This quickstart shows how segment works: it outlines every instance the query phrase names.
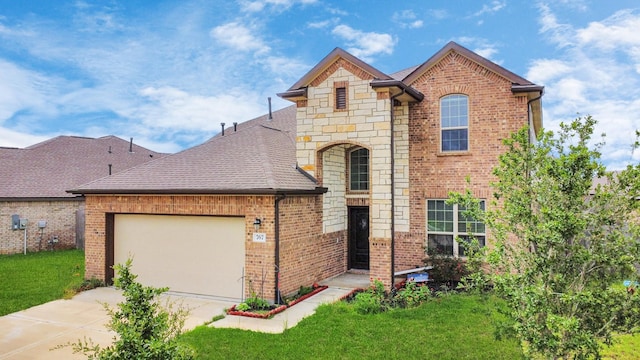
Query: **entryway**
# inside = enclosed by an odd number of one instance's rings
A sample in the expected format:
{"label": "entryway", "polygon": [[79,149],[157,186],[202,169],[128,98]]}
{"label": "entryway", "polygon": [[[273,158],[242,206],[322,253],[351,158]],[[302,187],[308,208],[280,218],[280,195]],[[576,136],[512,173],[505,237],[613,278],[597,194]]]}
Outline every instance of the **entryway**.
{"label": "entryway", "polygon": [[368,270],[370,265],[369,250],[369,207],[348,207],[349,223],[348,222],[349,235],[349,269],[355,269]]}

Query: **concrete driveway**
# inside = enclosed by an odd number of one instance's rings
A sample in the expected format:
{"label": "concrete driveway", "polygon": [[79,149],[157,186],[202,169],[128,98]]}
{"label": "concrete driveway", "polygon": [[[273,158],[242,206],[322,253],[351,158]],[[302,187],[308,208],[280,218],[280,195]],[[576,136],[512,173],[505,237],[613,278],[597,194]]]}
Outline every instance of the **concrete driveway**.
{"label": "concrete driveway", "polygon": [[[77,295],[69,300],[57,300],[4,316],[0,318],[0,359],[86,359],[82,354],[73,354],[70,347],[50,351],[56,346],[86,338],[102,346],[111,344],[114,334],[105,328],[109,318],[101,303],[106,303],[113,307],[123,300],[121,292],[113,288],[97,288]],[[190,314],[185,323],[185,331],[210,321],[215,316],[223,314],[225,308],[231,307],[234,302],[206,297],[190,296],[176,293],[162,295],[168,300],[189,310]]]}

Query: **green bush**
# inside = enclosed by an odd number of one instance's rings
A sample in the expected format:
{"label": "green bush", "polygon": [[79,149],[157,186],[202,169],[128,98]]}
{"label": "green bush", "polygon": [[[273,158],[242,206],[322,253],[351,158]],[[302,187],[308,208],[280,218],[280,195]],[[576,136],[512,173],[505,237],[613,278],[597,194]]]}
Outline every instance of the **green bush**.
{"label": "green bush", "polygon": [[111,319],[107,327],[118,334],[112,345],[102,348],[98,345],[94,345],[91,340],[81,340],[77,343],[68,345],[72,345],[75,353],[83,353],[90,359],[169,359],[180,360],[193,359],[194,355],[192,351],[176,340],[181,333],[187,313],[183,308],[171,313],[171,306],[167,309],[160,306],[157,299],[168,288],[160,288],[146,287],[135,281],[137,276],[130,272],[131,261],[130,259],[123,265],[114,266],[119,276],[113,281],[116,287],[122,289],[125,301],[118,304],[116,309],[105,307]]}
{"label": "green bush", "polygon": [[252,297],[247,298],[244,303],[249,306],[250,309],[255,310],[266,310],[270,308],[271,306],[267,300],[261,298],[256,296],[252,296]]}
{"label": "green bush", "polygon": [[410,281],[405,284],[404,288],[398,290],[393,299],[395,305],[401,307],[406,308],[410,308],[415,307],[427,301],[432,296],[429,287],[425,285],[419,286],[413,281]]}

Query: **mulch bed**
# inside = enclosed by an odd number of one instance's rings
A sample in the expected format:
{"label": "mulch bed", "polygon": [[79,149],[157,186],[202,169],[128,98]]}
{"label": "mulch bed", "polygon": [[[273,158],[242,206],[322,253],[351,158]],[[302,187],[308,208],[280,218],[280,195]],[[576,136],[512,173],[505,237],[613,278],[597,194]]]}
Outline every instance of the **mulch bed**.
{"label": "mulch bed", "polygon": [[236,310],[236,305],[234,305],[229,309],[227,310],[227,314],[230,315],[243,316],[248,317],[265,319],[269,318],[306,299],[328,288],[328,286],[321,286],[315,287],[313,291],[291,301],[287,304],[281,305],[267,312],[258,313],[250,311],[242,311]]}

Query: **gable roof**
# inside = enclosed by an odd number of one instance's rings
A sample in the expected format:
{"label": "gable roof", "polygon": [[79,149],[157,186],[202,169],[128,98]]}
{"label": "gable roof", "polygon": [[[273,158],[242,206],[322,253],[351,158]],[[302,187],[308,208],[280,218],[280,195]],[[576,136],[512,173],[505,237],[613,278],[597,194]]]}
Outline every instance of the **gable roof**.
{"label": "gable roof", "polygon": [[512,91],[516,92],[529,91],[542,91],[543,87],[535,84],[524,78],[508,70],[464,47],[452,41],[451,41],[425,62],[417,67],[402,79],[403,83],[410,85],[422,75],[426,71],[446,56],[451,52],[457,53],[481,65],[508,80],[512,83]]}
{"label": "gable roof", "polygon": [[420,92],[412,88],[396,78],[388,75],[359,59],[341,48],[336,48],[326,56],[315,66],[285,92],[276,94],[279,96],[293,101],[306,98],[306,89],[315,79],[321,76],[335,63],[341,59],[346,61],[365,73],[370,75],[372,79],[371,84],[372,88],[393,88],[392,92],[395,94],[401,94],[405,95],[407,101],[421,101],[423,96]]}
{"label": "gable roof", "polygon": [[0,148],[0,199],[24,200],[31,199],[67,198],[75,196],[66,192],[68,189],[99,178],[109,174],[109,164],[111,164],[111,172],[116,173],[140,164],[165,156],[165,154],[152,151],[114,136],[108,136],[97,138],[70,136],[59,136],[25,148]]}
{"label": "gable roof", "polygon": [[337,47],[325,57],[299,80],[290,87],[288,91],[299,89],[308,86],[311,81],[338,59],[341,58],[351,63],[357,67],[370,74],[376,79],[385,79],[389,80],[393,78],[368,64],[342,49]]}
{"label": "gable roof", "polygon": [[146,164],[74,188],[71,192],[85,194],[103,194],[107,193],[130,194],[160,193],[171,194],[238,194],[319,193],[326,192],[325,188],[319,188],[314,180],[297,168],[295,152],[295,119],[296,109],[294,105],[272,113],[272,120],[265,115],[244,123],[238,124],[236,132],[231,128],[225,130],[225,136],[219,134],[200,145]]}

